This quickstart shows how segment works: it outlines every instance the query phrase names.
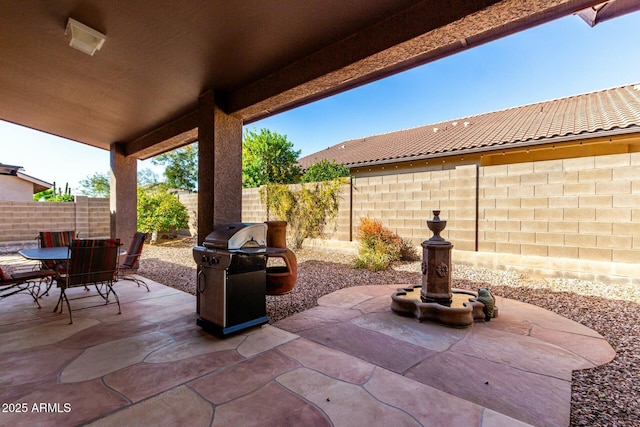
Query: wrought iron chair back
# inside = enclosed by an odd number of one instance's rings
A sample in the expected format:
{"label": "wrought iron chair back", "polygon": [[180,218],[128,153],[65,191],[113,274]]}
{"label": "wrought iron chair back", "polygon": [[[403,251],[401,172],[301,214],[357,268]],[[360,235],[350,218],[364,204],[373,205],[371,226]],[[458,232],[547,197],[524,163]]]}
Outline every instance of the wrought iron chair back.
{"label": "wrought iron chair back", "polygon": [[[120,244],[119,239],[86,239],[72,241],[70,245],[70,257],[64,268],[56,267],[56,276],[58,285],[61,291],[56,311],[59,305],[61,313],[63,303],[66,303],[69,311],[70,323],[73,323],[72,319],[71,308],[67,294],[68,288],[79,287],[94,286],[99,296],[105,300],[105,305],[109,303],[109,296],[113,293],[120,314],[121,311],[118,297],[113,288],[113,283],[116,279],[118,253]],[[76,299],[90,297],[96,295],[85,295]]]}
{"label": "wrought iron chair back", "polygon": [[0,299],[23,292],[30,294],[40,309],[40,305],[38,299],[38,291],[42,282],[50,283],[54,274],[53,270],[40,270],[14,273],[12,274],[5,273],[0,267]]}
{"label": "wrought iron chair back", "polygon": [[129,248],[125,261],[118,265],[118,280],[127,280],[136,282],[138,286],[144,286],[149,292],[149,287],[144,281],[133,276],[133,274],[136,274],[139,267],[139,262],[146,238],[146,234],[141,232],[136,232]]}
{"label": "wrought iron chair back", "polygon": [[[53,247],[58,247],[69,246],[76,237],[75,231],[71,230],[67,231],[40,231],[38,237],[38,246],[42,248]],[[55,270],[57,262],[50,260],[41,261],[42,269]],[[53,281],[51,280],[42,295],[48,295],[50,289]],[[60,264],[57,268],[61,268]]]}

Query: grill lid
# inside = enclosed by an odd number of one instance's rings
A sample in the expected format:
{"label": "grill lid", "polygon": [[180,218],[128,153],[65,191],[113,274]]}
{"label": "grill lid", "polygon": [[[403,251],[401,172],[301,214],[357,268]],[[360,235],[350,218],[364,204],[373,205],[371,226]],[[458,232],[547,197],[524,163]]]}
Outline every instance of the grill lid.
{"label": "grill lid", "polygon": [[203,243],[205,247],[209,248],[224,249],[231,250],[245,248],[258,248],[266,246],[266,241],[267,225],[264,223],[228,223],[224,224],[219,224],[215,226],[213,231],[205,239]]}

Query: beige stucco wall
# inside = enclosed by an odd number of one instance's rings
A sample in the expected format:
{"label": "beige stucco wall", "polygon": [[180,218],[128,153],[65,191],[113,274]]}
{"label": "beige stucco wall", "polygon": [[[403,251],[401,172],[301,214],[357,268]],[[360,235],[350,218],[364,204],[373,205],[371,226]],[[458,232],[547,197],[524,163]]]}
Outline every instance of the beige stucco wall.
{"label": "beige stucco wall", "polygon": [[27,201],[25,202],[33,201],[34,188],[32,183],[16,176],[8,175],[0,175],[0,201],[16,201],[20,202]]}

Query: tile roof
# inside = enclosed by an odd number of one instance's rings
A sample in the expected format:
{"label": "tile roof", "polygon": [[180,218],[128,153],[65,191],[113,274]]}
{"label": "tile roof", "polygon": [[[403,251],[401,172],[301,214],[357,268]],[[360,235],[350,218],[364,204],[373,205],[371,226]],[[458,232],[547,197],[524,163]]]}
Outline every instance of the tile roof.
{"label": "tile roof", "polygon": [[429,125],[346,141],[300,159],[299,164],[304,168],[322,159],[334,160],[339,163],[349,166],[411,160],[416,157],[453,154],[461,151],[503,148],[524,143],[548,143],[557,138],[585,135],[595,137],[604,132],[640,128],[640,84],[633,84],[620,87],[522,106]]}

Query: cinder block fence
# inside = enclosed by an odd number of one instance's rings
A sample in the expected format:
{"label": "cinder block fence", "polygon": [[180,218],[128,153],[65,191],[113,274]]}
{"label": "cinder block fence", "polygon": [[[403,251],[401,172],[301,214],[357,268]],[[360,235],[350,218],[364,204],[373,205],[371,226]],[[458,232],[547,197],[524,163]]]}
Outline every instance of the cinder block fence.
{"label": "cinder block fence", "polygon": [[[443,236],[454,244],[454,261],[493,268],[508,268],[545,275],[611,281],[640,285],[640,153],[621,154],[487,166],[463,165],[451,169],[435,168],[431,170],[364,177],[353,177],[350,185],[343,187],[341,207],[335,231],[328,236],[329,240],[308,242],[310,246],[354,251],[353,238],[360,218],[368,216],[382,221],[385,226],[417,245],[431,236],[425,222],[432,217],[432,210],[441,210],[441,218],[449,221]],[[243,202],[243,219],[262,222],[266,217],[257,189],[245,190]]]}
{"label": "cinder block fence", "polygon": [[110,236],[110,207],[108,198],[89,198],[85,196],[76,196],[76,202],[61,202],[57,203],[37,202],[16,202],[4,201],[0,202],[0,247],[10,245],[27,246],[36,244],[36,238],[40,231],[54,231],[75,230],[82,238],[102,238]]}
{"label": "cinder block fence", "polygon": [[[488,166],[469,165],[373,176],[355,177],[342,189],[339,213],[325,240],[314,239],[306,242],[306,246],[354,253],[357,247],[355,238],[360,217],[380,219],[385,226],[417,245],[432,235],[425,224],[435,210],[441,210],[441,218],[449,221],[443,236],[454,244],[453,261],[494,268],[515,269],[550,276],[574,277],[640,285],[640,153],[619,154]],[[9,242],[33,242],[39,230],[75,229],[84,237],[109,237],[109,200],[78,197],[75,203],[0,202],[0,246]],[[266,210],[260,199],[259,189],[244,189],[242,221],[259,222],[267,220]],[[180,194],[180,198],[187,207],[191,218],[197,217],[197,194]]]}

